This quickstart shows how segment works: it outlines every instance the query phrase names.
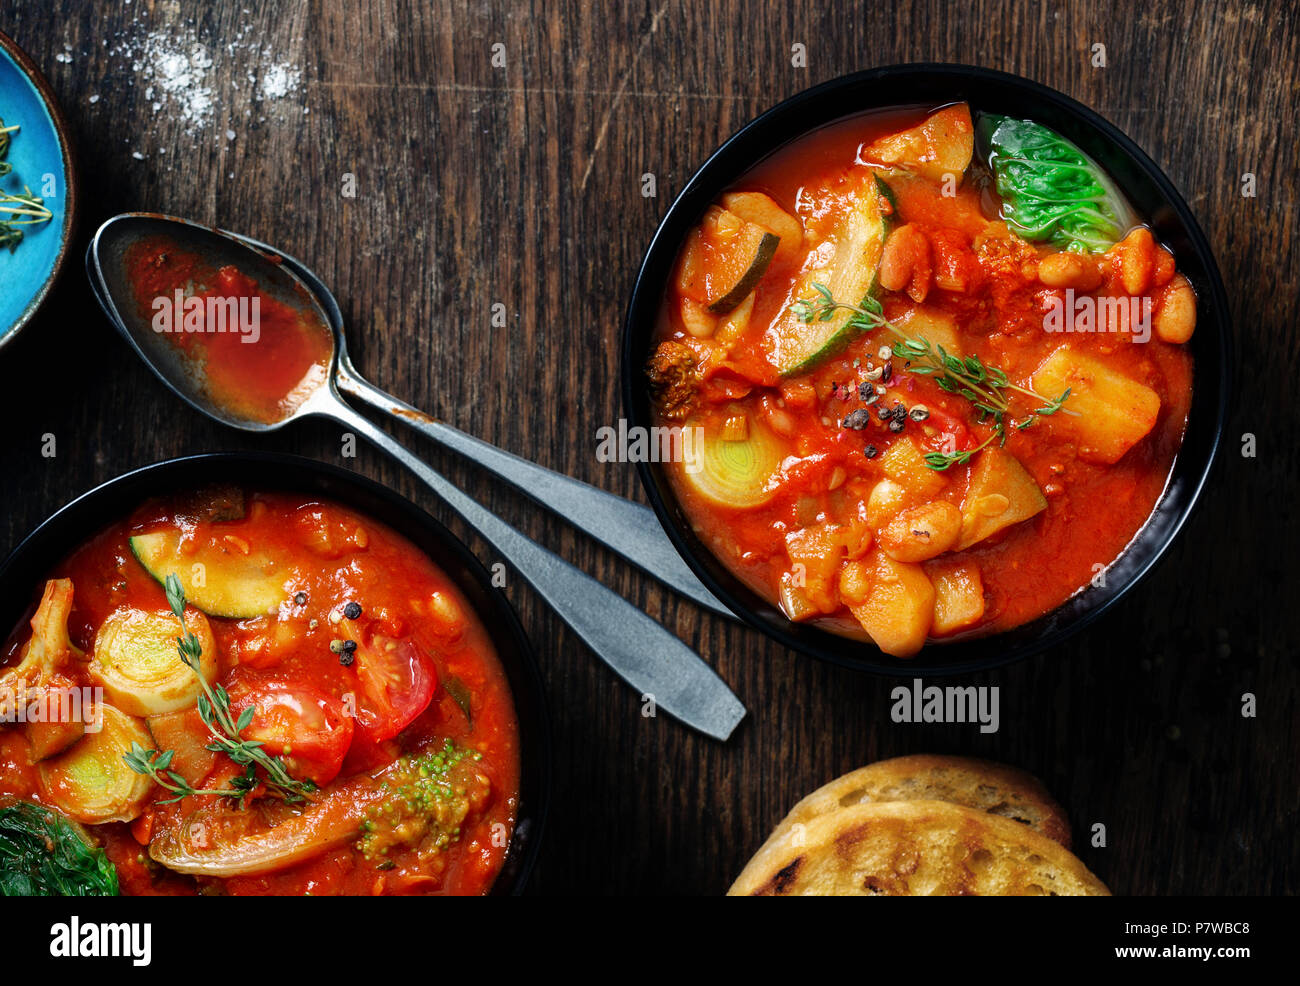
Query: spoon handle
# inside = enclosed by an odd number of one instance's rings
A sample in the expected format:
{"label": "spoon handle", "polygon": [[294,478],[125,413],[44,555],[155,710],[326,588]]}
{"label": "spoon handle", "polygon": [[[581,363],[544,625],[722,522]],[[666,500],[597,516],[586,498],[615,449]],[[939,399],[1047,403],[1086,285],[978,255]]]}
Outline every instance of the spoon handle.
{"label": "spoon handle", "polygon": [[711,594],[684,562],[651,509],[531,462],[449,426],[389,395],[362,378],[348,360],[340,360],[338,381],[340,388],[502,478],[536,502],[569,522],[680,594],[717,613],[731,617],[731,611]]}
{"label": "spoon handle", "polygon": [[716,673],[693,650],[635,606],[583,572],[542,547],[475,502],[385,432],[338,399],[323,411],[403,464],[494,547],[602,660],[649,702],[697,730],[719,740],[726,740],[744,716],[746,709]]}

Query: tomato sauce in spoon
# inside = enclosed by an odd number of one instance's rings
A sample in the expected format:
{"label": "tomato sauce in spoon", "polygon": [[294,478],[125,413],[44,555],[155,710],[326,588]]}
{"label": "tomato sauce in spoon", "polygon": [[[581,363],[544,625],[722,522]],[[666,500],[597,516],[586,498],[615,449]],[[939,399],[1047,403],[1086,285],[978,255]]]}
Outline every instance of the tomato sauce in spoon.
{"label": "tomato sauce in spoon", "polygon": [[284,303],[261,291],[257,282],[232,265],[213,269],[198,254],[182,250],[166,236],[146,238],[128,248],[125,261],[138,310],[180,353],[208,400],[234,416],[270,425],[291,415],[326,379],[334,342],[330,330],[308,311]]}

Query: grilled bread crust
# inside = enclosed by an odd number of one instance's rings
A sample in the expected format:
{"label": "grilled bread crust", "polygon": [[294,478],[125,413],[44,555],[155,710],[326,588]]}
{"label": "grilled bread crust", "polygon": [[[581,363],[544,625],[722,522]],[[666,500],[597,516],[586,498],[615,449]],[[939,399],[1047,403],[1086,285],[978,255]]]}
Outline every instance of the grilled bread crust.
{"label": "grilled bread crust", "polygon": [[805,824],[813,818],[856,804],[917,800],[945,801],[1019,821],[1069,849],[1071,845],[1071,829],[1064,811],[1037,779],[1021,770],[1001,764],[973,758],[933,755],[911,755],[876,762],[833,780],[798,802],[772,833],[760,852],[783,841],[795,825]]}
{"label": "grilled bread crust", "polygon": [[1110,895],[1108,890],[1068,849],[1018,821],[937,799],[856,804],[809,818],[795,838],[761,851],[742,872],[728,895],[894,895],[898,896],[959,895]]}

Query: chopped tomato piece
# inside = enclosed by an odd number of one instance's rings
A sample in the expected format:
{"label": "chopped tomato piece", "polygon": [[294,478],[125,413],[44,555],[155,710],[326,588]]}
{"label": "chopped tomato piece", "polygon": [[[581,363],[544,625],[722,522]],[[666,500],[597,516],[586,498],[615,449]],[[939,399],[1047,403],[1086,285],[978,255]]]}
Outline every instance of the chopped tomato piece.
{"label": "chopped tomato piece", "polygon": [[303,683],[276,683],[232,691],[231,707],[236,720],[249,705],[257,706],[251,722],[241,735],[244,739],[261,741],[266,752],[282,757],[295,778],[311,780],[321,787],[337,776],[353,737],[354,725],[341,700],[311,685]]}
{"label": "chopped tomato piece", "polygon": [[358,699],[356,717],[359,730],[372,742],[392,738],[414,720],[430,704],[437,686],[437,674],[431,659],[422,653],[410,639],[396,640],[375,634],[368,646],[358,650],[355,664],[362,691]]}

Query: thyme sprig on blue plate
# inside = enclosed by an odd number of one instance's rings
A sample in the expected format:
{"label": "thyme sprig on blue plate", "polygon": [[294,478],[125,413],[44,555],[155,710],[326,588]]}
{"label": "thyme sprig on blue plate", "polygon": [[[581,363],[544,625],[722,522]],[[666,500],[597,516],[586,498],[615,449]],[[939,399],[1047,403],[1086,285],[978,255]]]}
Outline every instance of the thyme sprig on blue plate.
{"label": "thyme sprig on blue plate", "polygon": [[[12,253],[24,237],[23,227],[47,222],[53,217],[52,211],[44,205],[43,199],[33,194],[25,185],[23,193],[10,193],[0,189],[0,248],[7,247]],[[12,135],[19,130],[19,125],[7,125],[0,117],[0,178],[12,173],[12,166],[6,159]]]}
{"label": "thyme sprig on blue plate", "polygon": [[12,171],[12,165],[5,159],[11,142],[11,134],[19,131],[19,125],[5,125],[3,119],[0,117],[0,177],[7,175]]}
{"label": "thyme sprig on blue plate", "polygon": [[[797,300],[790,309],[803,322],[828,321],[841,311],[851,312],[847,325],[867,333],[883,327],[894,337],[893,354],[908,362],[910,372],[931,377],[942,390],[966,398],[975,410],[977,423],[990,426],[993,432],[978,446],[968,450],[926,453],[923,459],[929,468],[940,471],[969,462],[972,456],[997,440],[999,447],[1006,444],[1010,427],[1022,431],[1032,427],[1040,417],[1051,416],[1062,410],[1071,393],[1069,387],[1057,398],[1051,399],[1013,382],[1001,368],[989,365],[976,356],[959,357],[921,337],[910,335],[884,317],[882,303],[869,295],[858,306],[837,301],[824,283],[812,282],[816,296]],[[1018,418],[1012,412],[1011,401],[1014,396],[1029,398],[1037,404]]]}
{"label": "thyme sprig on blue plate", "polygon": [[300,803],[318,788],[313,782],[292,777],[283,759],[265,752],[261,741],[241,739],[241,734],[251,724],[256,708],[250,705],[236,718],[231,708],[229,696],[222,685],[210,686],[201,671],[201,642],[184,625],[186,598],[182,585],[175,574],[169,574],[164,582],[168,604],[183,628],[177,644],[181,661],[194,672],[203,690],[197,700],[198,713],[214,740],[205,747],[210,751],[224,754],[245,770],[231,779],[229,788],[197,789],[170,767],[175,751],[146,750],[135,743],[124,759],[132,771],[149,777],[174,795],[160,802],[165,805],[193,795],[217,795],[243,801],[252,790],[263,784],[268,793],[289,803]]}

